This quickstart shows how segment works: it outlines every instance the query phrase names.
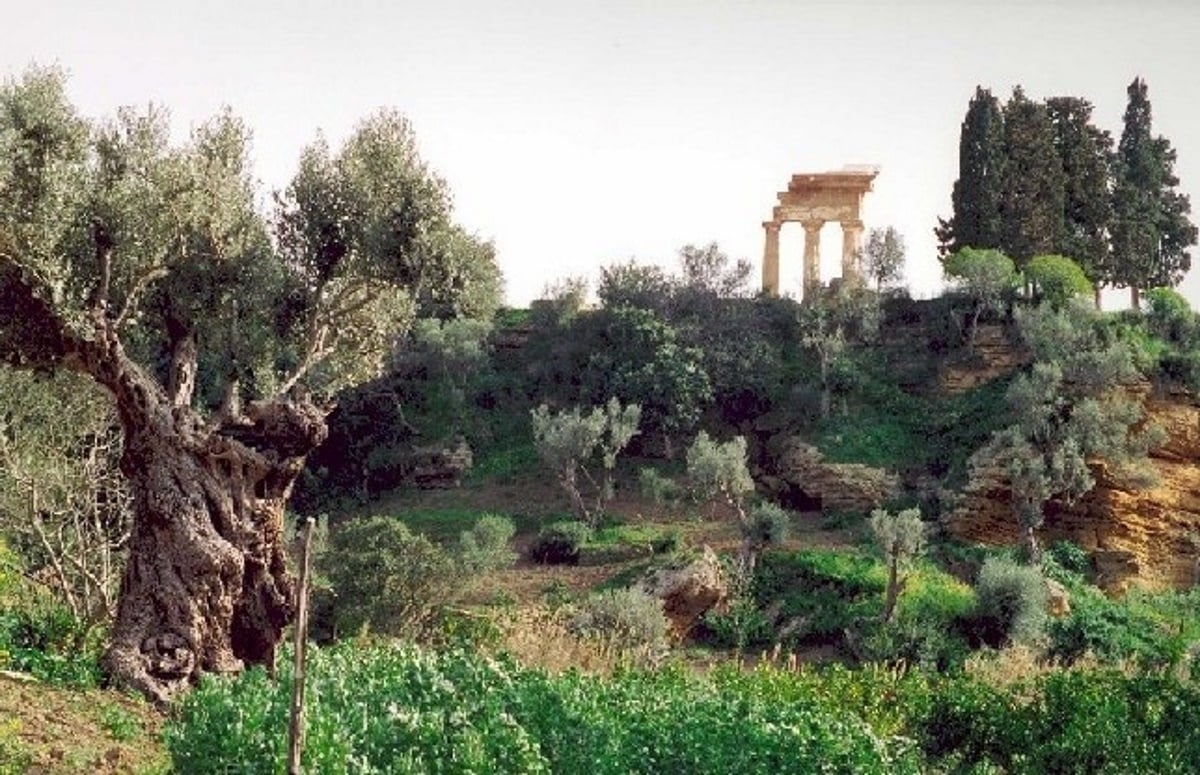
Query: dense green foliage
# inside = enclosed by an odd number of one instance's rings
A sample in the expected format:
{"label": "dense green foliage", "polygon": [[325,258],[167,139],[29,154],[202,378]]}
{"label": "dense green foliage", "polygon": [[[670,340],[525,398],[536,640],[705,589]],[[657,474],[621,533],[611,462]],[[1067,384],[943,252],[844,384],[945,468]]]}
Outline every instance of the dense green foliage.
{"label": "dense green foliage", "polygon": [[1053,97],[1040,104],[1027,98],[1019,85],[1003,109],[987,90],[977,87],[964,119],[960,140],[959,173],[952,194],[952,217],[940,220],[936,232],[943,258],[966,248],[1004,250],[1022,268],[1036,254],[1060,254],[1075,260],[1095,288],[1110,285],[1131,287],[1135,308],[1141,289],[1177,285],[1190,265],[1189,248],[1196,244],[1197,230],[1189,219],[1190,203],[1173,172],[1175,152],[1167,138],[1152,135],[1150,108],[1145,81],[1137,77],[1130,85],[1122,135],[1115,155],[1110,134],[1092,125],[1092,103],[1077,97]]}
{"label": "dense green foliage", "polygon": [[[1055,672],[1007,687],[990,686],[971,676],[943,677],[894,670],[800,670],[719,668],[705,677],[674,669],[623,673],[607,679],[570,673],[554,677],[500,660],[458,652],[438,654],[403,648],[344,647],[312,654],[305,769],[325,773],[388,772],[807,773],[913,773],[926,771],[1039,773],[1188,774],[1200,754],[1200,728],[1194,723],[1200,695],[1196,687],[1163,675],[1125,675],[1115,672]],[[286,669],[277,683],[256,670],[235,679],[208,679],[185,699],[166,733],[174,765],[181,774],[221,771],[282,772],[286,745],[286,715],[290,693]]]}
{"label": "dense green foliage", "polygon": [[1174,172],[1175,152],[1166,138],[1151,134],[1151,110],[1146,82],[1136,77],[1127,89],[1128,100],[1121,137],[1118,145],[1113,188],[1113,218],[1111,232],[1115,283],[1131,287],[1136,308],[1139,289],[1177,285],[1191,265],[1189,248],[1197,243],[1197,228],[1188,217],[1191,209],[1189,197],[1178,190],[1179,181]]}
{"label": "dense green foliage", "polygon": [[959,175],[954,184],[952,194],[952,215],[950,219],[940,219],[936,232],[939,242],[939,251],[943,257],[969,247],[980,249],[1000,248],[1003,226],[1001,207],[1002,185],[1005,173],[1004,134],[1003,115],[999,101],[987,90],[978,85],[969,104],[961,129],[959,151]]}
{"label": "dense green foliage", "polygon": [[80,688],[96,687],[101,678],[99,660],[106,634],[103,628],[92,626],[82,620],[48,590],[28,580],[24,575],[24,562],[0,537],[0,669],[29,673],[39,680]]}
{"label": "dense green foliage", "polygon": [[1022,270],[1034,255],[1051,253],[1062,242],[1065,178],[1055,142],[1055,132],[1045,105],[1029,100],[1018,85],[1003,110],[1004,134],[1005,174],[1002,179],[1000,205],[1002,215],[1001,248]]}
{"label": "dense green foliage", "polygon": [[[685,672],[629,673],[605,680],[570,674],[554,678],[503,662],[460,653],[438,654],[401,649],[343,649],[313,653],[305,768],[333,775],[345,772],[591,772],[612,774],[675,772],[716,773],[917,773],[915,758],[900,741],[884,743],[861,720],[812,701],[781,702],[768,677],[726,673],[712,680],[691,677]],[[273,684],[257,670],[235,681],[210,680],[185,699],[178,720],[167,733],[176,770],[183,774],[226,770],[264,772],[281,771],[286,743],[287,683]]]}

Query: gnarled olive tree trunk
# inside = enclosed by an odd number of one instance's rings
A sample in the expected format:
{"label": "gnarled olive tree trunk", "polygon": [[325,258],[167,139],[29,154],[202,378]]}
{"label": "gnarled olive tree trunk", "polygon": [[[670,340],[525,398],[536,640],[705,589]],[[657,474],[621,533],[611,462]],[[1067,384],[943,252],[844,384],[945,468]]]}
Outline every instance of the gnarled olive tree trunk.
{"label": "gnarled olive tree trunk", "polygon": [[253,403],[243,413],[206,420],[151,378],[121,352],[119,341],[101,338],[78,349],[79,365],[113,392],[126,439],[121,464],[134,496],[134,522],[116,620],[104,665],[112,680],[163,704],[205,672],[234,672],[249,664],[271,665],[283,630],[292,618],[294,585],[286,567],[283,540],[284,506],[307,453],[326,437],[325,413],[307,400],[276,399]]}

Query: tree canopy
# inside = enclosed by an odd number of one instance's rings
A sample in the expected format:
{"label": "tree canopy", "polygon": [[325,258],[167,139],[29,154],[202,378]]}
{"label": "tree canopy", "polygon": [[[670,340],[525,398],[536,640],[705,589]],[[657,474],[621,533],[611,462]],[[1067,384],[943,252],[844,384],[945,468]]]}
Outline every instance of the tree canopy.
{"label": "tree canopy", "polygon": [[1128,87],[1128,102],[1124,117],[1124,126],[1118,147],[1112,198],[1113,208],[1111,233],[1114,283],[1130,288],[1134,305],[1138,306],[1139,290],[1159,286],[1176,286],[1190,267],[1191,257],[1188,249],[1197,242],[1197,229],[1188,216],[1191,210],[1189,197],[1178,191],[1179,180],[1174,173],[1175,151],[1166,138],[1152,135],[1151,108],[1145,81],[1137,77]]}
{"label": "tree canopy", "polygon": [[113,677],[163,703],[203,671],[233,671],[248,663],[269,663],[292,612],[291,579],[282,553],[282,512],[308,452],[327,436],[325,417],[338,390],[378,374],[396,340],[417,314],[448,316],[489,310],[499,298],[499,276],[490,247],[453,224],[447,187],[420,159],[411,126],[400,114],[383,110],[363,122],[336,152],[320,139],[302,153],[298,174],[281,195],[272,218],[260,211],[249,157],[251,131],[228,110],[197,127],[185,143],[172,144],[165,109],[121,109],[111,120],[88,120],[69,101],[61,70],[34,68],[0,87],[0,362],[43,371],[70,370],[91,378],[111,394],[123,436],[121,468],[130,483],[134,516],[126,574],[106,664]]}

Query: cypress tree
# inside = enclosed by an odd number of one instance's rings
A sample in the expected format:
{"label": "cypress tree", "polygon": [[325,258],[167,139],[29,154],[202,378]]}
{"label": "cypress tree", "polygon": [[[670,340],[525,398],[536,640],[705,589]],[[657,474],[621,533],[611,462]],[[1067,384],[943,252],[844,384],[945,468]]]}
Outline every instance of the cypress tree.
{"label": "cypress tree", "polygon": [[1021,269],[1035,255],[1052,253],[1059,245],[1063,235],[1064,195],[1064,177],[1062,163],[1055,145],[1055,131],[1046,107],[1027,98],[1019,85],[1004,108],[1004,146],[1005,164],[1001,184],[1000,209],[1002,224],[1001,247]]}
{"label": "cypress tree", "polygon": [[1000,193],[1004,165],[1003,132],[1004,118],[999,102],[987,89],[977,86],[974,97],[970,100],[960,135],[959,162],[959,177],[954,184],[952,194],[952,216],[948,220],[939,218],[939,224],[935,229],[942,259],[966,246],[981,249],[1000,247],[1001,242]]}
{"label": "cypress tree", "polygon": [[1111,218],[1110,173],[1113,161],[1112,138],[1109,133],[1094,126],[1091,121],[1093,106],[1087,100],[1073,97],[1056,97],[1046,100],[1046,108],[1055,132],[1055,144],[1064,174],[1063,228],[1060,241],[1054,252],[1071,258],[1077,262],[1094,285],[1096,306],[1100,307],[1100,288],[1114,280],[1108,241],[1108,230]]}
{"label": "cypress tree", "polygon": [[1136,77],[1127,90],[1129,100],[1124,116],[1124,126],[1118,147],[1112,203],[1113,211],[1111,233],[1114,284],[1130,287],[1133,307],[1139,307],[1141,289],[1177,285],[1190,267],[1189,247],[1197,243],[1197,230],[1188,217],[1190,210],[1190,198],[1176,190],[1180,180],[1174,174],[1175,151],[1164,137],[1153,137],[1151,130],[1151,110],[1146,82]]}

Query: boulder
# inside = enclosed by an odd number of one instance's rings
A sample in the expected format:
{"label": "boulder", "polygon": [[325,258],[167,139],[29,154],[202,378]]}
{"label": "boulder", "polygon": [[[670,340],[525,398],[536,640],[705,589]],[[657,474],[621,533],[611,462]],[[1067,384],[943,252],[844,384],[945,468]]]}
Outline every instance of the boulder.
{"label": "boulder", "polygon": [[839,513],[865,513],[896,497],[900,490],[900,478],[892,472],[860,464],[829,463],[824,461],[819,450],[796,436],[786,436],[773,440],[768,446],[772,472],[762,477],[763,484],[776,494],[783,503],[801,510],[818,510]]}
{"label": "boulder", "polygon": [[1047,593],[1047,612],[1051,617],[1060,618],[1071,614],[1070,599],[1070,594],[1066,587],[1056,580],[1047,578],[1045,582]]}
{"label": "boulder", "polygon": [[673,637],[678,641],[684,639],[701,618],[710,610],[725,600],[729,593],[728,583],[716,553],[706,545],[700,557],[679,568],[661,568],[637,584],[645,592],[662,600],[665,615],[671,624]]}

